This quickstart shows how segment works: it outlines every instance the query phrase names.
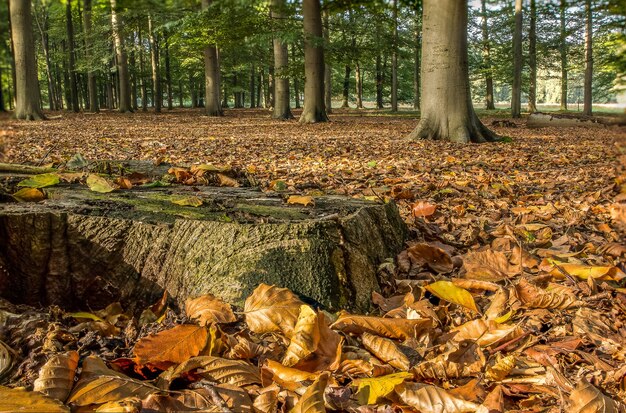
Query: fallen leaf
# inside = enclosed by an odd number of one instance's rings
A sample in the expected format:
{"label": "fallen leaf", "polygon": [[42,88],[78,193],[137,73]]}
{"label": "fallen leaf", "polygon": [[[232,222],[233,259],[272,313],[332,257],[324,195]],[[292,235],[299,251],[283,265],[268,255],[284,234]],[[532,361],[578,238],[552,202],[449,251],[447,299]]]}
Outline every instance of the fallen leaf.
{"label": "fallen leaf", "polygon": [[39,202],[47,198],[43,192],[36,188],[22,188],[16,192],[12,195],[15,199],[21,202]]}
{"label": "fallen leaf", "polygon": [[94,192],[103,193],[108,193],[114,191],[115,189],[107,180],[99,176],[94,174],[90,174],[87,178],[86,182],[90,190]]}
{"label": "fallen leaf", "polygon": [[185,312],[190,319],[194,319],[201,325],[207,325],[213,323],[232,323],[236,321],[236,318],[230,305],[210,294],[208,294],[192,299],[187,299],[185,303]]}
{"label": "fallen leaf", "polygon": [[324,391],[326,388],[329,376],[328,371],[320,375],[306,390],[298,402],[291,411],[290,413],[325,413],[326,411],[324,399]]}
{"label": "fallen leaf", "polygon": [[60,179],[58,174],[54,173],[47,173],[35,175],[22,181],[17,184],[18,187],[37,188],[42,188],[56,185],[60,183]]}
{"label": "fallen leaf", "polygon": [[402,401],[423,413],[466,413],[475,412],[479,406],[475,403],[458,398],[451,395],[443,389],[432,385],[417,383],[403,383],[396,387],[396,392]]}
{"label": "fallen leaf", "polygon": [[419,201],[413,204],[411,208],[411,212],[414,217],[427,217],[432,215],[435,213],[437,206],[424,201]]}
{"label": "fallen leaf", "polygon": [[201,353],[206,346],[209,338],[209,332],[207,328],[202,326],[183,324],[185,325],[178,325],[171,329],[162,331],[154,335],[150,335],[139,340],[135,345],[133,351],[136,357],[138,364],[149,364],[162,369],[166,369],[172,365],[185,362],[192,357],[197,356]]}
{"label": "fallen leaf", "polygon": [[488,249],[487,250],[476,252],[468,252],[463,258],[463,263],[466,273],[465,277],[470,278],[488,281],[500,281],[508,278],[516,274],[518,269],[510,265],[505,253]]}
{"label": "fallen leaf", "polygon": [[302,205],[306,207],[307,206],[313,206],[314,204],[313,198],[310,196],[305,196],[291,195],[287,200],[287,204],[292,205]]}
{"label": "fallen leaf", "polygon": [[409,338],[414,338],[420,335],[431,326],[431,319],[406,319],[351,315],[347,313],[342,312],[336,322],[331,325],[331,328],[345,332],[359,335],[365,332],[376,335],[380,335],[388,338],[405,340]]}
{"label": "fallen leaf", "polygon": [[570,405],[569,411],[573,413],[616,413],[626,411],[626,407],[605,395],[599,390],[583,378],[577,385],[570,395],[569,399]]}
{"label": "fallen leaf", "polygon": [[448,281],[439,281],[425,286],[425,289],[441,299],[464,307],[473,311],[478,312],[473,296],[466,290],[457,286],[453,283]]}
{"label": "fallen leaf", "polygon": [[378,403],[384,398],[390,395],[396,387],[412,376],[412,374],[408,372],[401,372],[374,378],[367,378],[355,380],[352,382],[352,386],[358,387],[355,396],[358,402],[362,405],[370,405]]}
{"label": "fallen leaf", "polygon": [[365,348],[378,358],[396,368],[403,371],[409,370],[410,366],[410,362],[407,356],[399,350],[398,346],[391,340],[364,332],[362,335],[362,341]]}
{"label": "fallen leaf", "polygon": [[244,311],[246,322],[251,331],[258,334],[274,332],[282,332],[285,336],[290,337],[293,335],[295,326],[300,312],[301,305],[305,304],[299,298],[288,289],[268,285],[261,283],[245,301],[244,307]]}
{"label": "fallen leaf", "polygon": [[75,351],[71,351],[67,353],[52,355],[40,369],[38,377],[34,383],[34,390],[53,398],[63,402],[67,399],[74,384],[74,379],[79,359],[79,354]]}
{"label": "fallen leaf", "polygon": [[172,203],[177,205],[184,206],[198,207],[202,205],[203,205],[203,200],[196,196],[181,197],[177,196],[171,199]]}

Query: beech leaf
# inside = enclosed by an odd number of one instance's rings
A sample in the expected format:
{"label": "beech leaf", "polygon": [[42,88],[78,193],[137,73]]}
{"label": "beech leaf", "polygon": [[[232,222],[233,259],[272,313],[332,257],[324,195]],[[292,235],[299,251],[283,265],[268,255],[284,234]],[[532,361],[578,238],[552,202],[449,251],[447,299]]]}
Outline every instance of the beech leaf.
{"label": "beech leaf", "polygon": [[473,311],[478,312],[473,296],[466,290],[457,286],[453,283],[448,281],[437,281],[437,282],[427,285],[425,289],[441,299],[464,307]]}

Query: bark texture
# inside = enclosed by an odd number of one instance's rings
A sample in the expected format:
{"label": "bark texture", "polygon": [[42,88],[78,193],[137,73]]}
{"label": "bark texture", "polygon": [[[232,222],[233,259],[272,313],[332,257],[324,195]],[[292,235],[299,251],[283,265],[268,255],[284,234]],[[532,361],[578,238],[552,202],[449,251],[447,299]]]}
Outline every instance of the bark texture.
{"label": "bark texture", "polygon": [[566,17],[567,5],[567,0],[560,0],[560,46],[561,68],[561,93],[560,110],[567,110],[568,90],[567,43]]}
{"label": "bark texture", "polygon": [[127,54],[125,48],[124,35],[122,31],[123,23],[121,17],[118,13],[117,6],[117,0],[111,0],[111,18],[117,63],[118,75],[118,87],[119,97],[118,108],[119,112],[132,112],[130,78],[128,66]]}
{"label": "bark texture", "polygon": [[392,67],[391,102],[391,108],[392,112],[398,112],[398,7],[397,0],[393,0],[393,33],[392,56]]}
{"label": "bark texture", "polygon": [[299,120],[302,123],[307,123],[324,122],[328,120],[325,108],[324,85],[324,53],[323,46],[320,41],[323,35],[322,30],[321,9],[320,0],[303,0],[303,17],[305,64],[305,82],[303,111]]}
{"label": "bark texture", "polygon": [[75,44],[71,1],[66,2],[66,26],[68,42],[69,62],[68,68],[70,83],[70,98],[71,108],[69,104],[67,108],[77,113],[80,109],[79,104],[76,67],[75,60]]}
{"label": "bark texture", "polygon": [[40,95],[35,54],[35,48],[32,29],[31,6],[30,0],[10,0],[11,31],[15,66],[15,90],[16,98],[15,117],[18,119],[39,120],[45,118],[41,109]]}
{"label": "bark texture", "polygon": [[421,82],[422,88],[421,119],[417,127],[409,137],[413,139],[436,139],[460,142],[482,142],[496,140],[496,136],[480,122],[473,108],[470,93],[468,69],[467,34],[468,11],[466,2],[455,0],[425,0],[423,4],[423,32]]}
{"label": "bark texture", "polygon": [[148,30],[151,56],[152,78],[152,103],[156,113],[161,112],[162,104],[162,91],[161,84],[159,46],[153,27],[153,19],[151,15],[148,15]]}
{"label": "bark texture", "polygon": [[522,57],[522,25],[523,21],[522,12],[522,0],[515,0],[515,26],[513,40],[513,56],[514,60],[513,65],[513,77],[511,109],[512,117],[517,118],[521,117],[521,92],[523,55]]}
{"label": "bark texture", "polygon": [[[379,289],[376,273],[378,264],[402,250],[407,231],[394,204],[380,204],[340,197],[319,197],[314,208],[287,207],[280,198],[267,197],[256,190],[212,188],[199,193],[206,201],[200,208],[177,207],[168,200],[167,191],[141,191],[141,197],[136,199],[114,195],[99,198],[87,190],[53,188],[57,197],[46,204],[0,204],[0,260],[4,260],[9,275],[0,280],[0,295],[15,301],[36,304],[99,308],[118,300],[137,306],[151,302],[166,289],[180,304],[185,298],[209,292],[239,306],[260,282],[287,287],[304,297],[332,310],[347,308],[365,311],[370,308],[372,291]],[[255,221],[251,216],[265,219]]]}
{"label": "bark texture", "polygon": [[485,75],[486,89],[485,101],[487,110],[495,110],[493,86],[493,79],[491,61],[490,41],[489,38],[488,21],[486,5],[486,0],[481,0],[481,11],[482,15],[481,26],[483,45],[483,54]]}
{"label": "bark texture", "polygon": [[[274,66],[275,70],[274,91],[275,95],[273,113],[272,117],[278,119],[292,119],[293,117],[290,108],[289,78],[286,72],[288,68],[288,51],[287,44],[278,36],[274,36],[273,41]],[[272,0],[271,5],[271,17],[279,25],[285,17],[283,10],[285,6],[284,0]]]}

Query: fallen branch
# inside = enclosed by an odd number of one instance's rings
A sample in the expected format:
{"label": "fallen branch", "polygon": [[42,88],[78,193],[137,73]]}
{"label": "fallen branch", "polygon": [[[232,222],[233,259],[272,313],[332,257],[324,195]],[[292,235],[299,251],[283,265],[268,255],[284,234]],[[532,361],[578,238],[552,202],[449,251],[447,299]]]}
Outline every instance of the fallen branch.
{"label": "fallen branch", "polygon": [[39,174],[52,172],[56,172],[57,170],[53,168],[40,167],[27,165],[4,163],[0,163],[0,172],[7,172],[29,174]]}

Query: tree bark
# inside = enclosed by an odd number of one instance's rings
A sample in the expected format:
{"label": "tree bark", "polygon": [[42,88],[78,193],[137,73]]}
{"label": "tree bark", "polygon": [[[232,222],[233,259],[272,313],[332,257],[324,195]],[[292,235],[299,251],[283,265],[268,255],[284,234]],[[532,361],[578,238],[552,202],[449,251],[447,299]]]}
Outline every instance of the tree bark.
{"label": "tree bark", "polygon": [[536,46],[536,0],[530,0],[530,17],[529,40],[529,57],[530,79],[528,98],[528,109],[531,114],[537,111],[536,104],[537,78]]}
{"label": "tree bark", "polygon": [[[275,99],[273,113],[272,117],[276,119],[292,119],[293,117],[290,108],[289,79],[287,75],[288,63],[288,49],[287,44],[283,42],[281,38],[275,34],[273,40],[273,47],[275,74]],[[285,0],[271,0],[271,18],[280,25],[282,25],[282,20],[285,19],[284,10],[286,6]]]}
{"label": "tree bark", "polygon": [[592,87],[593,69],[592,22],[592,7],[591,0],[585,0],[585,7],[586,27],[585,36],[585,62],[586,60],[584,83],[583,114],[590,116],[592,115]]}
{"label": "tree bark", "polygon": [[139,67],[141,86],[141,91],[142,111],[147,111],[148,98],[147,97],[147,88],[145,72],[144,46],[142,37],[141,28],[138,32],[139,50]]}
{"label": "tree bark", "polygon": [[363,91],[363,85],[361,73],[361,69],[360,65],[357,60],[355,63],[355,75],[356,97],[356,105],[357,109],[363,109],[363,101],[362,97]]}
{"label": "tree bark", "polygon": [[124,35],[122,31],[124,24],[121,17],[118,13],[117,6],[117,0],[111,0],[111,18],[117,63],[119,101],[118,102],[118,109],[120,113],[132,112],[131,99],[130,80],[128,67],[127,56],[125,48]]}
{"label": "tree bark", "polygon": [[383,73],[382,64],[381,60],[382,60],[380,53],[376,57],[376,109],[383,109]]}
{"label": "tree bark", "polygon": [[513,119],[521,117],[521,90],[523,57],[522,54],[522,25],[523,21],[522,12],[522,0],[515,0],[515,25],[513,41],[513,51],[514,59],[513,68],[514,72],[513,77],[512,94],[511,111]]}
{"label": "tree bark", "polygon": [[99,112],[99,108],[97,96],[97,92],[96,77],[94,72],[91,68],[91,61],[93,43],[92,40],[92,0],[84,0],[83,5],[84,10],[83,13],[83,23],[85,35],[86,53],[86,57],[90,68],[88,71],[88,83],[89,105],[89,110],[92,112]]}
{"label": "tree bark", "polygon": [[250,74],[249,85],[250,103],[250,107],[251,109],[256,107],[256,87],[255,83],[256,79],[256,74],[255,65],[253,64],[251,65]]}
{"label": "tree bark", "polygon": [[50,56],[49,45],[48,24],[49,18],[48,11],[45,5],[42,5],[43,10],[41,11],[43,22],[40,21],[36,10],[34,14],[35,20],[40,34],[43,52],[46,65],[46,71],[49,107],[51,111],[57,110],[57,100],[54,81],[52,73],[52,66]]}
{"label": "tree bark", "polygon": [[14,54],[16,78],[16,100],[15,117],[18,119],[39,120],[45,118],[41,109],[40,95],[35,54],[35,46],[33,37],[31,11],[31,4],[30,0],[10,0],[10,15],[12,26],[12,40],[14,48]]}
{"label": "tree bark", "polygon": [[351,69],[349,65],[345,65],[345,71],[343,85],[343,91],[342,95],[343,97],[342,104],[341,108],[349,108],[349,95],[350,79]]}
{"label": "tree bark", "polygon": [[304,107],[299,121],[302,123],[312,123],[329,121],[325,109],[324,86],[324,51],[322,46],[319,41],[323,35],[322,30],[321,9],[320,0],[303,0],[303,16],[305,67],[305,76]]}
{"label": "tree bark", "polygon": [[[11,77],[12,81],[13,97],[9,99],[9,106],[11,111],[16,104],[17,94],[17,77],[16,73],[15,52],[15,46],[13,40],[12,20],[11,15],[11,1],[7,0],[8,16],[8,34],[10,41],[9,41],[11,68]],[[8,89],[11,91],[11,88]]]}
{"label": "tree bark", "polygon": [[166,34],[165,41],[165,62],[166,80],[167,96],[167,100],[168,110],[172,110],[173,108],[172,81],[170,64],[169,43],[169,38]]}
{"label": "tree bark", "polygon": [[[324,87],[325,107],[327,115],[332,113],[332,69],[330,64],[326,61],[324,65]],[[324,47],[327,48],[330,46],[330,33],[329,14],[328,10],[323,10],[323,23]],[[297,103],[297,107],[299,107],[299,99],[295,102]],[[294,84],[294,88],[299,89],[295,86]]]}
{"label": "tree bark", "polygon": [[398,112],[398,7],[397,0],[393,0],[393,33],[392,56],[392,74],[391,97],[391,108],[392,112]]}
{"label": "tree bark", "polygon": [[2,69],[0,66],[0,112],[6,112],[6,110],[4,100],[4,96],[2,78]]}
{"label": "tree bark", "polygon": [[[136,56],[134,48],[130,53],[129,58],[129,64],[131,69],[131,100],[133,111],[136,111],[138,108],[138,90],[137,77],[135,73],[136,61]],[[133,33],[133,44],[134,46],[136,41],[135,38],[135,33]]]}
{"label": "tree bark", "polygon": [[483,53],[486,88],[486,92],[485,101],[487,110],[495,110],[494,98],[493,83],[492,66],[490,52],[490,44],[488,26],[488,21],[486,5],[486,0],[481,0],[481,7],[482,19],[481,23],[483,47]]}
{"label": "tree bark", "polygon": [[79,104],[77,82],[75,64],[75,46],[71,1],[66,1],[66,25],[68,44],[69,60],[68,73],[69,71],[70,87],[71,109],[74,112],[80,112]]}
{"label": "tree bark", "polygon": [[566,18],[567,0],[560,0],[560,46],[561,68],[561,93],[560,110],[567,110],[568,92],[568,70],[567,41]]}
{"label": "tree bark", "polygon": [[[220,103],[220,83],[219,74],[220,70],[218,58],[217,47],[215,44],[209,44],[204,49],[205,77],[205,114],[208,116],[223,116],[223,112]],[[208,9],[212,0],[202,0],[202,9]]]}
{"label": "tree bark", "polygon": [[471,100],[468,70],[467,29],[468,17],[467,2],[455,0],[425,0],[423,4],[423,39],[421,80],[422,98],[421,119],[417,127],[410,135],[410,139],[433,139],[446,140],[463,143],[493,141],[497,137],[481,123],[474,111]]}
{"label": "tree bark", "polygon": [[152,86],[153,96],[152,95],[155,112],[160,113],[162,105],[162,98],[161,79],[159,63],[160,58],[159,55],[159,45],[154,32],[152,15],[148,14],[148,21],[149,39],[151,54],[152,78],[153,88]]}
{"label": "tree bark", "polygon": [[413,88],[414,90],[413,107],[416,111],[420,109],[420,76],[421,64],[420,57],[421,59],[422,36],[422,16],[421,3],[419,3],[415,10],[414,27],[414,69]]}
{"label": "tree bark", "polygon": [[183,108],[184,106],[184,98],[183,94],[184,92],[182,80],[179,78],[178,84],[178,88],[179,108]]}

